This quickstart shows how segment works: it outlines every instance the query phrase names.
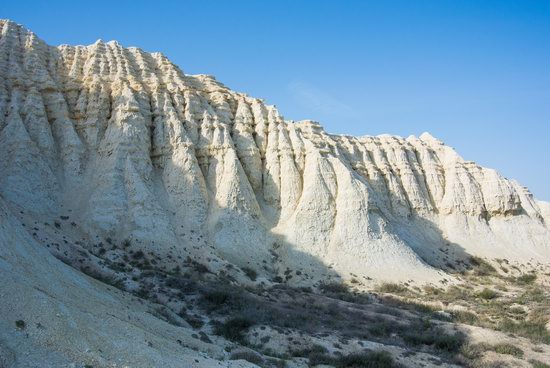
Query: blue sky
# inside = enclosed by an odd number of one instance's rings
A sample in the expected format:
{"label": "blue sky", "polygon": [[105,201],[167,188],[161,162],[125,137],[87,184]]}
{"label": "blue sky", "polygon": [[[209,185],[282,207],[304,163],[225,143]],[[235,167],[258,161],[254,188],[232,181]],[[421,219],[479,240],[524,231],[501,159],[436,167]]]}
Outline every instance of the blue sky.
{"label": "blue sky", "polygon": [[508,0],[482,1],[455,0],[411,1],[297,1],[220,1],[5,1],[0,7],[0,18],[8,18],[25,25],[50,44],[89,44],[100,38],[107,40],[115,39],[127,46],[137,46],[147,51],[161,51],[186,72],[213,74],[226,85],[277,105],[285,118],[296,120],[308,118],[321,122],[328,132],[357,135],[390,133],[406,136],[427,131],[457,149],[465,158],[493,168],[529,187],[539,199],[550,200],[550,1]]}

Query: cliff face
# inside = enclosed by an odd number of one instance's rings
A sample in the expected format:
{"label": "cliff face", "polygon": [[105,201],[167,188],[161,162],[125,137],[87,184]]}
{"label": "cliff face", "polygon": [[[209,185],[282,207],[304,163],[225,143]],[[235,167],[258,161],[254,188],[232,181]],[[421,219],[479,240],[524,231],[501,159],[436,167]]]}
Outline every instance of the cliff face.
{"label": "cliff face", "polygon": [[454,150],[426,133],[419,137],[352,137],[327,134],[318,123],[285,121],[275,107],[241,93],[230,90],[209,75],[188,76],[161,54],[99,41],[89,46],[48,46],[29,31],[12,22],[0,20],[0,194],[13,210],[40,219],[70,216],[74,231],[84,243],[108,238],[118,242],[131,241],[132,247],[166,257],[166,264],[173,266],[186,257],[255,268],[263,276],[283,275],[286,269],[302,271],[288,281],[299,283],[334,273],[343,278],[358,276],[378,279],[432,281],[445,277],[445,270],[471,255],[507,259],[513,262],[549,263],[550,255],[549,205],[535,201],[528,190],[492,171],[462,159]]}

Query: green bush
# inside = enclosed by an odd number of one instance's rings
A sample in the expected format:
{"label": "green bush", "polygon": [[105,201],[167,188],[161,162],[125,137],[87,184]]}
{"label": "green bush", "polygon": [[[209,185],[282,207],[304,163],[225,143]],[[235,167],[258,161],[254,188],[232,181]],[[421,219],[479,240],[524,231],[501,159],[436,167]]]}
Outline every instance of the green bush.
{"label": "green bush", "polygon": [[452,317],[453,321],[457,322],[471,325],[475,325],[479,320],[477,316],[473,313],[468,311],[451,311],[450,313]]}
{"label": "green bush", "polygon": [[524,354],[523,350],[513,345],[505,343],[501,343],[494,346],[493,346],[492,350],[499,354],[503,354],[510,355],[517,357],[522,357]]}
{"label": "green bush", "polygon": [[380,292],[387,293],[399,294],[407,292],[408,290],[407,288],[399,284],[393,283],[383,283],[376,289]]}
{"label": "green bush", "polygon": [[470,256],[470,263],[473,269],[474,273],[475,274],[479,276],[486,276],[491,275],[496,273],[496,269],[493,266],[483,259],[479,257],[472,256],[471,258]]}
{"label": "green bush", "polygon": [[534,274],[526,274],[516,278],[516,283],[522,285],[530,284],[534,283],[537,278],[538,277]]}
{"label": "green bush", "polygon": [[481,344],[468,344],[463,346],[460,351],[463,356],[471,360],[473,360],[480,359],[483,355],[483,353],[489,350],[491,350],[491,346],[489,344],[483,343],[479,343]]}
{"label": "green bush", "polygon": [[515,322],[512,320],[507,318],[502,320],[498,326],[499,330],[519,335],[527,338],[535,342],[539,342],[547,344],[550,344],[550,332],[546,328],[546,322],[544,319],[537,321],[529,321]]}
{"label": "green bush", "polygon": [[447,334],[441,328],[433,327],[428,323],[424,322],[424,324],[411,325],[403,334],[403,338],[405,342],[413,346],[424,345],[431,346],[435,349],[449,353],[459,352],[464,343],[464,336],[459,333],[452,335]]}
{"label": "green bush", "polygon": [[320,290],[324,293],[348,293],[349,291],[348,287],[345,284],[336,282],[331,282],[327,283],[322,283],[320,286]]}
{"label": "green bush", "polygon": [[238,317],[236,318],[232,318],[222,323],[217,324],[214,329],[214,333],[219,336],[222,336],[226,338],[231,341],[242,342],[244,339],[244,334],[250,327],[254,325],[254,322],[244,318]]}
{"label": "green bush", "polygon": [[485,288],[483,290],[476,294],[477,296],[478,297],[487,300],[491,300],[497,298],[499,294],[495,291],[491,289]]}

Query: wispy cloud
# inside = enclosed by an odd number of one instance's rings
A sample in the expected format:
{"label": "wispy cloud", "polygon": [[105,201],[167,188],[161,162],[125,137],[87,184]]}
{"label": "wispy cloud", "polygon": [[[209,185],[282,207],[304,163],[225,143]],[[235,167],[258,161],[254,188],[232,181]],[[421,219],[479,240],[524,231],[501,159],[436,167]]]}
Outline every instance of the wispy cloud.
{"label": "wispy cloud", "polygon": [[290,83],[288,87],[291,94],[298,104],[310,111],[322,115],[337,115],[341,117],[353,117],[357,115],[357,112],[349,105],[328,93],[305,82],[301,81],[295,81]]}

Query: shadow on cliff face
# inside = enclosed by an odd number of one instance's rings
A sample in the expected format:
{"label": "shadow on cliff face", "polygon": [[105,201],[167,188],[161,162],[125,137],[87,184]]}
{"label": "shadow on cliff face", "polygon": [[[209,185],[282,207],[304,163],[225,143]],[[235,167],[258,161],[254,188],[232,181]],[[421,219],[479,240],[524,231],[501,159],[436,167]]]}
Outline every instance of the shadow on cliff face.
{"label": "shadow on cliff face", "polygon": [[448,274],[456,274],[471,270],[476,267],[478,262],[474,256],[469,253],[459,244],[453,243],[446,239],[442,231],[433,221],[416,215],[408,219],[398,218],[394,220],[394,231],[400,238],[406,242],[421,259],[429,265]]}

